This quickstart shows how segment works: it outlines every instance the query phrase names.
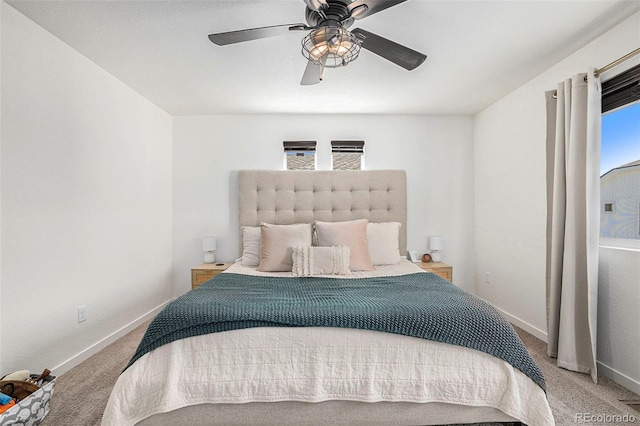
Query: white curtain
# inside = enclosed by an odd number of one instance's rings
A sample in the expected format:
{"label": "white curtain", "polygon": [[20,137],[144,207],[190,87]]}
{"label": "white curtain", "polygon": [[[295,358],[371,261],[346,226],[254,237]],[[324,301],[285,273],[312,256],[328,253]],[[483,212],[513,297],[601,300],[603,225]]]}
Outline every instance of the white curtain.
{"label": "white curtain", "polygon": [[557,90],[546,92],[547,106],[547,294],[548,355],[557,358],[557,366],[571,370],[590,374],[594,382],[597,382],[596,354],[598,257],[600,186],[599,178],[601,133],[601,88],[599,78],[594,77],[594,70],[590,69],[587,74],[579,74],[558,84]]}

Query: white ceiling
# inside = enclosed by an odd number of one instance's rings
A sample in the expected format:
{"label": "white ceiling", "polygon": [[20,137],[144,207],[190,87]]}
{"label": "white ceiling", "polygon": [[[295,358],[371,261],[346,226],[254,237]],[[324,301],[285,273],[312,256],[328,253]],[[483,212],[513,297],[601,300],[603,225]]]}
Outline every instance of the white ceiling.
{"label": "white ceiling", "polygon": [[363,49],[358,59],[345,68],[326,70],[323,83],[313,86],[299,86],[306,63],[300,52],[300,42],[305,32],[293,32],[283,36],[221,47],[212,44],[206,36],[210,33],[305,21],[303,0],[166,1],[6,0],[12,6],[169,113],[175,115],[197,115],[227,113],[382,113],[405,114],[474,114],[529,80],[640,9],[640,1],[609,0],[535,1],[522,0],[502,1],[410,0],[357,22],[350,29],[360,27],[427,54],[428,58],[422,66],[409,72]]}

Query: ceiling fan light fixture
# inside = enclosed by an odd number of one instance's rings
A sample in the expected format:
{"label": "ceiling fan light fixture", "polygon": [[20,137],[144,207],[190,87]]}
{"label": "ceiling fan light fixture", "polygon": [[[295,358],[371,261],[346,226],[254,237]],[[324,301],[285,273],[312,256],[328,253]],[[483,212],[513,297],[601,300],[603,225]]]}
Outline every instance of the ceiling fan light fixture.
{"label": "ceiling fan light fixture", "polygon": [[339,26],[325,26],[312,31],[302,40],[302,54],[308,60],[323,67],[334,68],[347,65],[357,58],[361,47],[359,39],[345,29]]}

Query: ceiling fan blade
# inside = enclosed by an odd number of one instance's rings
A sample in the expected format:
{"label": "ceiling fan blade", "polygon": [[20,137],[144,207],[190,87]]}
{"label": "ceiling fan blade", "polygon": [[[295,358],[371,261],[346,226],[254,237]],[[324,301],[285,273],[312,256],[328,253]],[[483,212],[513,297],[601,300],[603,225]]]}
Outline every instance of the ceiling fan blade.
{"label": "ceiling fan blade", "polygon": [[311,10],[318,11],[327,7],[328,7],[328,5],[327,0],[304,0],[305,3]]}
{"label": "ceiling fan blade", "polygon": [[[354,18],[359,20],[364,18],[401,3],[407,0],[356,0],[348,5],[348,8],[351,12],[355,9],[360,8],[361,12],[354,14]],[[366,8],[361,8],[362,4],[366,6]]]}
{"label": "ceiling fan blade", "polygon": [[321,82],[322,68],[321,66],[314,63],[309,60],[307,64],[302,78],[300,84],[304,86],[311,85],[319,84]]}
{"label": "ceiling fan blade", "polygon": [[302,30],[307,30],[311,29],[307,25],[299,23],[271,26],[219,33],[209,35],[209,40],[215,44],[220,46],[254,40],[277,36],[288,33],[289,31]]}
{"label": "ceiling fan blade", "polygon": [[360,39],[362,48],[370,51],[408,70],[413,70],[423,63],[427,56],[419,52],[367,31],[359,28],[350,31]]}
{"label": "ceiling fan blade", "polygon": [[327,59],[326,54],[320,58],[321,65],[315,63],[309,60],[306,67],[300,85],[314,85],[319,83],[323,80],[323,76]]}

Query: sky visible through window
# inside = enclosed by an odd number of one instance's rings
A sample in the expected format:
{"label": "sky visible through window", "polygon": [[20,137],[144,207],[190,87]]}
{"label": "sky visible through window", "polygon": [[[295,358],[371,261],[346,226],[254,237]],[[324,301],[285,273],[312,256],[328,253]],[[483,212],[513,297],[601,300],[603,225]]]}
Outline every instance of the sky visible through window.
{"label": "sky visible through window", "polygon": [[640,160],[640,103],[636,103],[607,113],[602,116],[602,134],[601,167],[600,174],[601,176],[612,169],[628,163]]}
{"label": "sky visible through window", "polygon": [[[638,162],[640,158],[640,101],[602,115],[602,135],[600,193],[601,204],[600,225],[600,237],[611,239],[640,240],[640,166]],[[635,163],[626,167],[620,167],[630,163]]]}

